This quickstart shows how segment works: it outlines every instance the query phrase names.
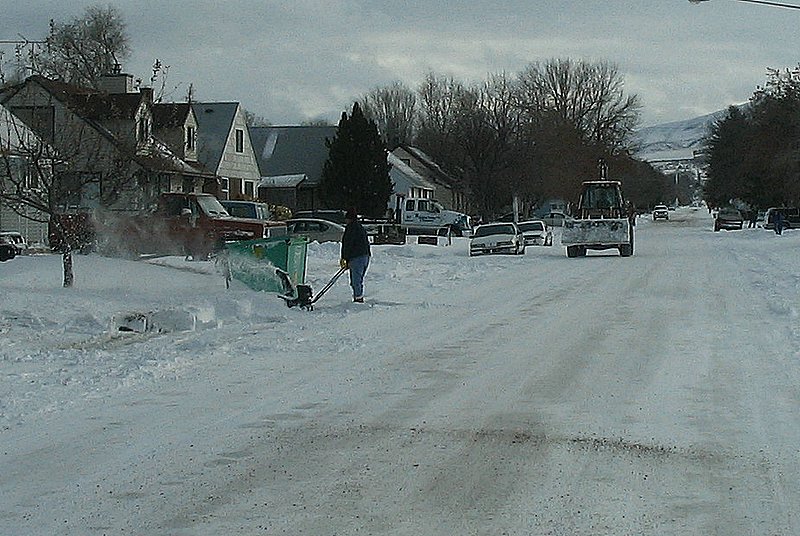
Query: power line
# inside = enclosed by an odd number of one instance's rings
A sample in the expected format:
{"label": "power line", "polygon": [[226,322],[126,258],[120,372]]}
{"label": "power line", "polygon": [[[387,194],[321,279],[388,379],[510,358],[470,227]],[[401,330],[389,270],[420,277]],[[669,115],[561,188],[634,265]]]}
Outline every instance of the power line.
{"label": "power line", "polygon": [[[768,0],[736,0],[743,2],[770,6],[777,7],[793,9],[800,9],[800,5],[794,4],[789,4],[780,2],[776,2]],[[689,0],[691,3],[698,4],[709,0]]]}

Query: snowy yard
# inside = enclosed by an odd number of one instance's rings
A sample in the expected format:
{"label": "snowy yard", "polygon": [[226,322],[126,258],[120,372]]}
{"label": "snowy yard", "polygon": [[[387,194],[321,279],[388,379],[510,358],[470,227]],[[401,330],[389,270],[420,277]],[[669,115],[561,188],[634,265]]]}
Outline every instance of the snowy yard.
{"label": "snowy yard", "polygon": [[[248,535],[255,534],[528,535],[800,535],[800,370],[799,364],[800,230],[777,235],[759,228],[714,233],[708,212],[683,209],[670,214],[670,222],[639,220],[634,257],[622,258],[615,252],[590,252],[586,258],[567,259],[556,235],[554,247],[529,247],[526,256],[469,257],[466,238],[447,246],[375,246],[366,281],[367,304],[352,304],[345,277],[310,312],[288,308],[277,297],[235,285],[228,290],[211,263],[189,263],[173,258],[148,263],[77,255],[75,288],[61,288],[60,256],[19,257],[0,266],[0,535]],[[194,330],[159,334],[119,333],[111,320],[124,312],[193,311],[200,322]],[[319,290],[338,268],[338,244],[310,245],[308,279]]]}

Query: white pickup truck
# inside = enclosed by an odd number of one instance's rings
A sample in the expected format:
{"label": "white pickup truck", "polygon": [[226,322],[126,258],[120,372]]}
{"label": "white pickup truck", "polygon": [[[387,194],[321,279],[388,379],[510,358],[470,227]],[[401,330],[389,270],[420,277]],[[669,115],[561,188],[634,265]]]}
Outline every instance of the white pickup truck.
{"label": "white pickup truck", "polygon": [[472,230],[471,221],[468,215],[458,212],[444,209],[440,203],[432,199],[416,198],[405,198],[399,205],[400,214],[395,216],[403,228],[410,234],[420,234],[433,233],[437,234],[442,230],[450,232],[457,236],[465,236],[470,234]]}

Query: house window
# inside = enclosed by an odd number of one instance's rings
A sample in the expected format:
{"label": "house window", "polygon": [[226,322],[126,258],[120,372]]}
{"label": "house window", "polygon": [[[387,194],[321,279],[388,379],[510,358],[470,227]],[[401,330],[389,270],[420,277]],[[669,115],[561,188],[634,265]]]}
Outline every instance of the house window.
{"label": "house window", "polygon": [[187,150],[195,150],[195,128],[192,126],[187,126],[186,131],[186,146]]}
{"label": "house window", "polygon": [[229,199],[229,179],[224,177],[220,179],[220,183],[219,188],[220,198],[225,200]]}
{"label": "house window", "polygon": [[254,181],[244,181],[244,194],[246,197],[253,198],[254,196]]}
{"label": "house window", "polygon": [[235,151],[238,153],[244,153],[244,131],[240,129],[236,129],[235,134],[235,145],[236,143]]}
{"label": "house window", "polygon": [[136,137],[138,142],[142,142],[146,141],[149,137],[149,131],[147,118],[143,113],[139,118],[137,122],[137,128]]}

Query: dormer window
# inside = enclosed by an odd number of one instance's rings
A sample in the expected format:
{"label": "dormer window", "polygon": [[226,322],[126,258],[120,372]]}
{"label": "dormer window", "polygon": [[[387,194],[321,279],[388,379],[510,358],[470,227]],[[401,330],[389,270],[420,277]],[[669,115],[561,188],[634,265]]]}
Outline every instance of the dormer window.
{"label": "dormer window", "polygon": [[195,148],[195,128],[192,126],[186,126],[186,146],[187,150],[193,151]]}
{"label": "dormer window", "polygon": [[236,153],[244,153],[244,131],[240,129],[236,129],[235,134],[235,149]]}
{"label": "dormer window", "polygon": [[146,115],[142,114],[137,121],[136,126],[136,136],[137,142],[143,142],[147,140],[150,136],[150,126]]}

